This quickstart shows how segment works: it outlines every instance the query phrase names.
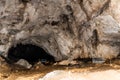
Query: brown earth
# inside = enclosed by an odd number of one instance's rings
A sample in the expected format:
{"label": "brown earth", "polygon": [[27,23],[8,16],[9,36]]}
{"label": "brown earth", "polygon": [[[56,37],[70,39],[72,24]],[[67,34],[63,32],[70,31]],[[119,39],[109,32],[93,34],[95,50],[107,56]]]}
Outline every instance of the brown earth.
{"label": "brown earth", "polygon": [[[94,73],[93,75],[95,74],[99,74],[100,76],[100,73],[103,77],[103,79],[106,75],[110,76],[110,77],[110,79],[108,80],[112,80],[114,77],[115,76],[111,76],[110,75],[110,74],[106,74],[109,73],[109,72],[103,72],[105,71],[112,70],[114,74],[114,71],[119,71],[118,73],[115,73],[115,75],[120,74],[120,62],[119,60],[113,60],[115,61],[111,61],[111,63],[109,62],[102,64],[81,63],[81,65],[69,65],[67,66],[63,65],[59,65],[45,66],[40,64],[36,64],[33,68],[29,70],[16,66],[12,66],[7,64],[3,62],[0,65],[0,80],[39,80],[37,79],[41,78],[46,75],[46,74],[55,70],[63,70],[67,72],[68,71],[75,73],[87,73],[87,72],[91,73],[95,72]],[[89,80],[90,77],[93,77],[92,75],[87,75],[86,78],[87,76]],[[111,73],[110,71],[111,75],[112,75],[112,71]],[[100,79],[95,79],[98,80]]]}

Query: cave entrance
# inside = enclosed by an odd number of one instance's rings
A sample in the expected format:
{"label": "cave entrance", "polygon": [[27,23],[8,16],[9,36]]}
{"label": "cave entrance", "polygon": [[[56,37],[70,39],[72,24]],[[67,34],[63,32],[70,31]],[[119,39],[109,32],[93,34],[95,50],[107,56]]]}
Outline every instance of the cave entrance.
{"label": "cave entrance", "polygon": [[42,48],[38,46],[30,44],[17,44],[16,46],[12,46],[8,51],[8,55],[7,56],[8,60],[12,63],[14,63],[21,59],[23,59],[29,62],[29,63],[33,65],[39,61],[41,61],[41,63],[44,63],[42,64],[47,65],[55,62],[54,57],[47,52]]}

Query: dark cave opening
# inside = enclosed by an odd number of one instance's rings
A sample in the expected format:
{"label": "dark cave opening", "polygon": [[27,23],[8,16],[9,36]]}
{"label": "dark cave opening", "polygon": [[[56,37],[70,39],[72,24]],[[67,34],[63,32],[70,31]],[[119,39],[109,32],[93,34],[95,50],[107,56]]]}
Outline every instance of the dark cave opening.
{"label": "dark cave opening", "polygon": [[9,61],[11,64],[16,62],[21,59],[23,59],[27,61],[31,64],[33,65],[39,61],[41,61],[42,64],[47,65],[51,64],[55,62],[54,57],[48,53],[42,48],[35,45],[29,44],[18,44],[14,47],[13,45],[8,51],[8,53],[7,57]]}

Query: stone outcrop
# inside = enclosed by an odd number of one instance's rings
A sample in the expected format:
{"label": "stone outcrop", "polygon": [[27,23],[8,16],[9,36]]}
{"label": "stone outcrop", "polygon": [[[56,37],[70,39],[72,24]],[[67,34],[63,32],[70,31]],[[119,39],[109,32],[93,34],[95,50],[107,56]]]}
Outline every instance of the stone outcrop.
{"label": "stone outcrop", "polygon": [[[44,77],[39,79],[40,80],[101,80],[101,78],[102,76],[102,79],[109,80],[113,80],[114,79],[119,80],[119,75],[120,77],[119,69],[118,71],[110,70],[103,71],[93,72],[88,72],[90,71],[86,72],[81,73],[83,72],[77,72],[67,71],[57,70],[46,74]],[[18,80],[23,79],[21,78],[19,79],[18,77]],[[110,75],[113,75],[114,73],[114,77]]]}
{"label": "stone outcrop", "polygon": [[78,58],[95,58],[110,59],[115,58],[119,55],[120,51],[120,25],[119,27],[120,21],[119,19],[120,15],[119,16],[120,9],[119,11],[120,6],[119,5],[120,1],[118,0],[0,0],[0,51],[4,51],[6,55],[12,46],[15,46],[20,43],[25,44],[32,44],[40,47],[51,54],[55,59],[57,61],[66,60],[64,59],[72,60]]}

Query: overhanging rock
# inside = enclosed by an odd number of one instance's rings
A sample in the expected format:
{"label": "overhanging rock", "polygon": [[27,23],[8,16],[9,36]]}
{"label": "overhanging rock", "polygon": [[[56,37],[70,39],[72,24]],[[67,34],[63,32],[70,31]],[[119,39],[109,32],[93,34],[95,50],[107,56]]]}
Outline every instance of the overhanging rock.
{"label": "overhanging rock", "polygon": [[113,0],[106,0],[102,2],[100,1],[102,0],[90,0],[92,1],[84,0],[10,0],[12,1],[6,0],[1,0],[0,3],[0,51],[4,51],[6,56],[11,47],[15,46],[18,44],[29,44],[38,46],[42,48],[52,56],[55,58],[55,61],[59,61],[67,59],[86,58],[95,58],[110,59],[115,58],[119,55],[120,51],[120,28],[119,24],[118,19],[114,18],[113,14],[110,11],[114,8],[112,2],[113,4]]}

